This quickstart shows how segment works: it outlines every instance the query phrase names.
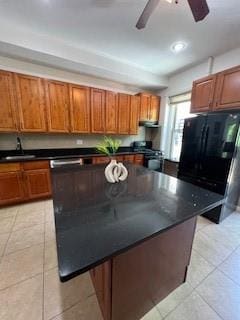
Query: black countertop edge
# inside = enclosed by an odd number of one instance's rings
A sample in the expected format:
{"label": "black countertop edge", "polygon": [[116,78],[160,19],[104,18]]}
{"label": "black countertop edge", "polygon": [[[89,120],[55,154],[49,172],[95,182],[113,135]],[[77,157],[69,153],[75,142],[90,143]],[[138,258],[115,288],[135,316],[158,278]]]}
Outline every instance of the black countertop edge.
{"label": "black countertop edge", "polygon": [[175,160],[170,158],[165,158],[165,160],[170,162],[178,164],[180,161]]}
{"label": "black countertop edge", "polygon": [[59,272],[59,277],[61,282],[65,282],[70,280],[77,276],[82,274],[115,257],[141,244],[161,234],[162,233],[167,231],[186,221],[203,214],[208,211],[213,209],[223,204],[225,200],[225,199],[222,200],[217,202],[212,205],[210,205],[204,209],[200,210],[193,214],[173,224],[168,227],[157,232],[148,237],[147,237],[128,246],[123,249],[117,251],[113,254],[105,257],[92,264],[88,265],[85,267],[81,268],[81,270],[73,272],[69,275],[66,276],[61,274],[60,269]]}
{"label": "black countertop edge", "polygon": [[[7,160],[2,158],[9,156],[14,156],[19,155],[19,152],[15,150],[4,150],[0,151],[0,163],[24,162],[28,161],[47,160],[52,160],[68,158],[77,158],[79,157],[84,158],[98,156],[105,156],[105,155],[98,153],[95,148],[75,148],[73,149],[67,148],[65,149],[36,149],[24,150],[24,155],[35,155],[35,158],[23,159],[17,159]],[[131,147],[120,147],[118,153],[117,151],[116,155],[143,154],[145,152],[139,152],[133,151]]]}

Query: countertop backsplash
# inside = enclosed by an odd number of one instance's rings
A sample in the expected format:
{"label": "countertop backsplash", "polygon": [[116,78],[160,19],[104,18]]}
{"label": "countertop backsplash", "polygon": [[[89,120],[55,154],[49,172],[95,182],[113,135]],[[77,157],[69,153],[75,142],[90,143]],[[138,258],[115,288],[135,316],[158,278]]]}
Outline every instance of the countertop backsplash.
{"label": "countertop backsplash", "polygon": [[[101,141],[103,134],[95,135],[97,134],[91,134],[87,135],[81,134],[39,134],[25,133],[27,134],[19,133],[2,133],[0,136],[0,150],[12,150],[16,148],[16,139],[18,135],[21,139],[23,148],[26,149],[40,149],[63,148],[78,148],[95,147],[97,143]],[[130,146],[133,141],[142,140],[146,139],[145,127],[139,127],[139,135],[113,135],[113,137],[121,140],[121,146]],[[82,144],[77,144],[77,140],[82,140]]]}

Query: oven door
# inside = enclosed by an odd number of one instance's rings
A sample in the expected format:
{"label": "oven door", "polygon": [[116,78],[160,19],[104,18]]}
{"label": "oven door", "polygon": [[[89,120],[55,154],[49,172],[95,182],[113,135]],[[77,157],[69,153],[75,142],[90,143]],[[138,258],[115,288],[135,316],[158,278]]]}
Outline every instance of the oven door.
{"label": "oven door", "polygon": [[147,159],[147,168],[149,168],[150,170],[159,171],[157,172],[162,172],[163,168],[163,163],[161,159]]}

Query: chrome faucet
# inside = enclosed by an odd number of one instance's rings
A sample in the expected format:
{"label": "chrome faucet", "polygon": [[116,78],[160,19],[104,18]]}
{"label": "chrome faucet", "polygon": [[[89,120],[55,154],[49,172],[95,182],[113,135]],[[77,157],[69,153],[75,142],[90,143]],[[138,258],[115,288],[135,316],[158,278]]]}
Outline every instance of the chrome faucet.
{"label": "chrome faucet", "polygon": [[21,154],[24,155],[24,150],[23,150],[20,137],[17,137],[17,142],[16,149],[18,152],[19,150]]}

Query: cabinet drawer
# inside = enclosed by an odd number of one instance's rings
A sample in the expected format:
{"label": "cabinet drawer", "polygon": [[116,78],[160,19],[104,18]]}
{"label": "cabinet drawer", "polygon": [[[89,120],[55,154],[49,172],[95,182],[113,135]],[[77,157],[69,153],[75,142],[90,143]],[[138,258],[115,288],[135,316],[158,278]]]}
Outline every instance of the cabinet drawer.
{"label": "cabinet drawer", "polygon": [[32,162],[27,162],[23,163],[23,169],[26,170],[43,169],[49,169],[49,161],[30,161]]}
{"label": "cabinet drawer", "polygon": [[95,164],[109,163],[109,161],[110,161],[108,157],[103,157],[105,156],[101,157],[93,157],[93,159],[92,163]]}
{"label": "cabinet drawer", "polygon": [[4,164],[0,164],[0,173],[9,172],[14,172],[19,171],[21,170],[21,166],[20,163],[2,163]]}
{"label": "cabinet drawer", "polygon": [[115,156],[114,159],[116,159],[117,162],[121,162],[124,161],[124,156],[122,156],[118,155],[120,156]]}
{"label": "cabinet drawer", "polygon": [[126,155],[125,154],[124,159],[125,162],[134,163],[134,155]]}

